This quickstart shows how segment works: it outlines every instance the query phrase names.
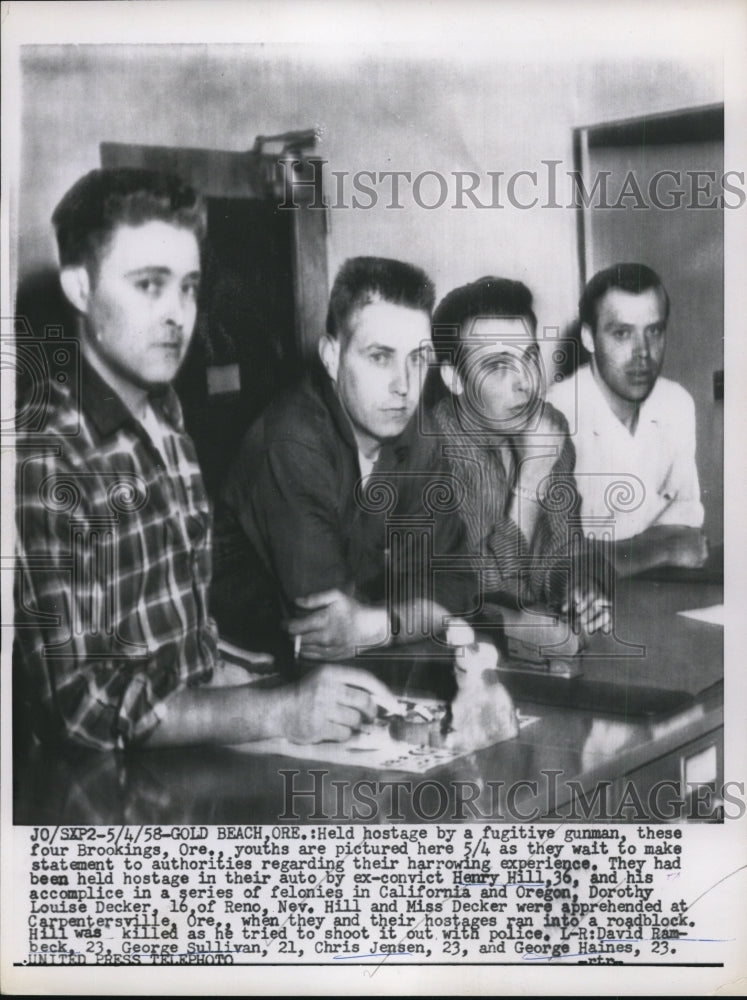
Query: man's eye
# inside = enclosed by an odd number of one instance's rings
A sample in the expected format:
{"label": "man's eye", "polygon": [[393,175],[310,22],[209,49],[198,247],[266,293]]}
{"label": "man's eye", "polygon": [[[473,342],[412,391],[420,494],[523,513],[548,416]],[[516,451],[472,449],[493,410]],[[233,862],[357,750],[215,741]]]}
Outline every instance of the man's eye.
{"label": "man's eye", "polygon": [[156,278],[148,277],[139,279],[135,283],[135,287],[146,294],[154,297],[158,295],[162,289],[163,285],[163,282]]}
{"label": "man's eye", "polygon": [[189,283],[183,287],[183,294],[188,297],[193,301],[197,300],[199,293],[199,284],[195,283]]}
{"label": "man's eye", "polygon": [[624,329],[616,329],[612,331],[612,335],[615,339],[620,341],[625,339],[629,336],[629,331]]}
{"label": "man's eye", "polygon": [[388,354],[381,352],[375,352],[369,355],[370,358],[374,363],[382,366],[388,362],[389,356]]}

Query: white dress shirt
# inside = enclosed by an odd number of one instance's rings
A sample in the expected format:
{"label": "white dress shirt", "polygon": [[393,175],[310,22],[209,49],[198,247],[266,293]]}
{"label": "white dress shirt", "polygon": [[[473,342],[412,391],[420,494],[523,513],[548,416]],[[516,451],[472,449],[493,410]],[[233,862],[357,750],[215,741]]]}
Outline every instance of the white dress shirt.
{"label": "white dress shirt", "polygon": [[575,475],[581,496],[584,531],[588,534],[599,530],[614,516],[615,540],[633,537],[653,524],[673,524],[697,527],[702,525],[704,515],[695,460],[695,407],[691,395],[676,382],[660,377],[649,396],[640,406],[635,433],[631,432],[613,413],[588,364],[553,388],[547,399],[566,416],[576,453]]}

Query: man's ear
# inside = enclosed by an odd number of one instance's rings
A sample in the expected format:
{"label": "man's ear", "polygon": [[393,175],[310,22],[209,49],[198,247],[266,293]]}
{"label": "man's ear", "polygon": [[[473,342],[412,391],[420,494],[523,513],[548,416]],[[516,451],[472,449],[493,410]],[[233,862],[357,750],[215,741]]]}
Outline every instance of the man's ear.
{"label": "man's ear", "polygon": [[90,278],[86,266],[80,266],[63,268],[60,273],[60,283],[66,297],[73,306],[80,312],[84,314],[88,313],[88,304],[90,292]]}
{"label": "man's ear", "polygon": [[326,371],[333,382],[336,382],[338,372],[340,356],[340,342],[338,338],[333,338],[328,334],[324,334],[321,338],[318,345],[319,356]]}
{"label": "man's ear", "polygon": [[464,386],[462,380],[455,367],[450,364],[442,364],[440,368],[441,377],[445,385],[451,393],[458,396],[462,394],[464,390]]}
{"label": "man's ear", "polygon": [[582,324],[581,329],[581,337],[584,348],[591,354],[595,354],[594,340],[592,330],[588,324]]}

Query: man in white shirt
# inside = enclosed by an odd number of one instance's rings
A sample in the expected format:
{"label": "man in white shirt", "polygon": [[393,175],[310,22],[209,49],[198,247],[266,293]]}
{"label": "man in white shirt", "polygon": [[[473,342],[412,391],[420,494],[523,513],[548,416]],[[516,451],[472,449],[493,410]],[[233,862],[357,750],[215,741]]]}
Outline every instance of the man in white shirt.
{"label": "man in white shirt", "polygon": [[576,477],[582,500],[582,515],[586,536],[609,535],[610,524],[614,524],[614,541],[604,544],[619,573],[632,574],[661,565],[697,567],[707,558],[707,544],[702,531],[703,515],[695,456],[695,410],[692,398],[681,385],[660,376],[665,350],[670,300],[656,272],[641,264],[623,262],[598,273],[588,282],[580,301],[581,337],[592,360],[572,377],[557,385],[547,397],[566,416],[576,451]]}

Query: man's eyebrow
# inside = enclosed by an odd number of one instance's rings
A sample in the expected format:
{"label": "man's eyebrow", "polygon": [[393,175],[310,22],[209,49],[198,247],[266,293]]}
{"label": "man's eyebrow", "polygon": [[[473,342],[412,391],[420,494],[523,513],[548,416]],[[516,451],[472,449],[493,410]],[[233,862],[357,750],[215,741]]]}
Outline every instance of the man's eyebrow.
{"label": "man's eyebrow", "polygon": [[[157,265],[147,265],[140,268],[135,269],[126,273],[126,277],[138,279],[138,277],[149,276],[168,277],[174,273],[169,267]],[[182,280],[185,281],[200,281],[202,276],[200,270],[195,270],[186,274]]]}
{"label": "man's eyebrow", "polygon": [[135,277],[139,275],[149,275],[154,274],[167,276],[172,273],[170,268],[164,266],[152,265],[146,265],[128,272],[127,273],[126,277]]}
{"label": "man's eyebrow", "polygon": [[371,351],[384,352],[392,355],[395,351],[391,346],[375,343],[368,345],[367,350]]}

